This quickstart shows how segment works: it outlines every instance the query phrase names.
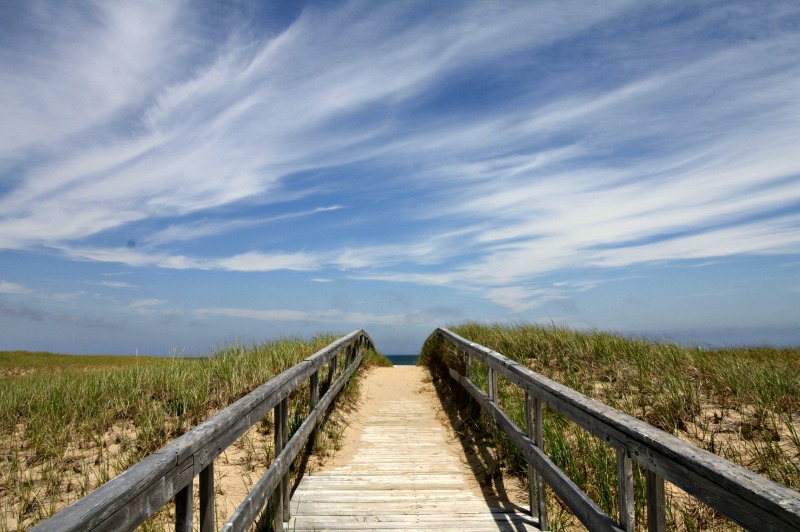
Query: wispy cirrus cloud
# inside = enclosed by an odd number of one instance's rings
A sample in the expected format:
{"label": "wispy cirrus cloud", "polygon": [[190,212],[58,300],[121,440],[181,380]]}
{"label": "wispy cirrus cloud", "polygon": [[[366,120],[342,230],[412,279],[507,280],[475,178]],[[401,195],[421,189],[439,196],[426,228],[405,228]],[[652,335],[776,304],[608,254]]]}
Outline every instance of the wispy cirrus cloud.
{"label": "wispy cirrus cloud", "polygon": [[182,255],[173,255],[162,252],[150,252],[127,248],[90,248],[66,248],[62,250],[70,259],[118,263],[136,267],[149,266],[156,266],[169,269],[184,270],[192,269],[201,270],[218,270],[248,272],[283,270],[308,271],[318,269],[318,259],[313,254],[301,252],[268,254],[256,252],[248,252],[227,257],[213,258],[190,257]]}
{"label": "wispy cirrus cloud", "polygon": [[[213,45],[206,57],[193,58],[186,46],[175,46],[176,42],[204,41],[202,33],[192,36],[194,14],[181,7],[121,6],[88,7],[73,16],[70,36],[55,35],[54,42],[70,42],[62,54],[36,46],[27,56],[3,56],[3,65],[15,74],[7,88],[24,113],[41,113],[16,117],[14,123],[32,124],[30,134],[0,140],[0,153],[19,150],[22,137],[31,149],[46,149],[50,157],[22,172],[14,189],[0,199],[0,248],[21,248],[82,238],[144,219],[183,215],[273,194],[280,197],[279,182],[297,172],[340,165],[374,156],[396,132],[387,128],[386,113],[362,114],[382,106],[396,107],[457,70],[489,63],[504,53],[548,43],[612,15],[613,7],[597,10],[572,8],[569,17],[553,4],[515,13],[475,5],[447,13],[448,24],[442,29],[438,17],[420,17],[401,6],[384,6],[373,10],[355,4],[340,10],[308,9],[284,31],[259,42],[234,37]],[[95,94],[105,103],[79,121],[54,111],[73,107],[72,100],[91,101]],[[41,87],[51,87],[53,75],[65,76],[64,91],[46,96],[47,105],[32,105],[38,94],[29,87],[42,74]],[[121,113],[131,114],[136,128],[121,130],[116,120]],[[32,24],[43,26],[60,13],[35,13]],[[59,66],[53,74],[35,63],[42,55]],[[349,32],[334,31],[337,19],[348,20]],[[85,134],[80,151],[68,149],[75,138]],[[54,127],[57,137],[41,133],[55,122],[65,127]],[[133,21],[123,32],[118,26],[126,19]],[[21,207],[37,203],[37,213]],[[392,39],[383,39],[387,31],[397,33]],[[161,57],[157,63],[147,62],[149,57]],[[121,62],[112,60],[121,49]],[[542,14],[554,17],[544,24]],[[63,150],[52,149],[63,141]]]}
{"label": "wispy cirrus cloud", "polygon": [[235,308],[203,308],[195,310],[195,314],[202,317],[219,316],[238,318],[244,318],[272,322],[284,322],[335,323],[382,325],[402,325],[410,323],[409,317],[403,314],[389,315],[381,315],[353,312],[346,312],[336,309],[316,311],[293,310],[287,309],[257,309]]}
{"label": "wispy cirrus cloud", "polygon": [[[0,18],[17,21],[0,38],[0,109],[8,126],[0,134],[0,249],[39,253],[75,261],[109,262],[139,268],[217,272],[313,272],[314,290],[331,293],[347,283],[391,282],[416,287],[444,287],[501,305],[512,316],[547,307],[630,274],[625,269],[655,264],[800,254],[800,158],[796,156],[800,111],[800,10],[793,2],[775,2],[767,9],[749,4],[654,6],[633,2],[545,2],[498,5],[479,2],[444,7],[357,2],[307,6],[277,23],[270,17],[216,16],[213,6],[144,4],[0,5]],[[219,303],[216,315],[334,323],[370,317],[345,311],[249,310]],[[384,325],[415,322],[411,310],[375,318]]]}

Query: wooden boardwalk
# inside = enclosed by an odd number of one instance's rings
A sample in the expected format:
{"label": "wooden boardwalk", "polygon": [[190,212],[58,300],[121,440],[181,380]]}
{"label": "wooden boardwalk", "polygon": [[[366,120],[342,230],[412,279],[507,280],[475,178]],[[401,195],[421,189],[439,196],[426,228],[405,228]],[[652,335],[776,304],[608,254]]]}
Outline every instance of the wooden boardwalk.
{"label": "wooden boardwalk", "polygon": [[[292,519],[287,525],[287,530],[514,530],[536,530],[536,520],[527,515],[527,509],[482,491],[466,461],[461,447],[437,418],[431,391],[421,391],[422,369],[399,367],[375,370],[385,374],[371,381],[373,389],[367,390],[367,401],[362,406],[361,418],[351,432],[351,448],[342,449],[342,455],[332,466],[305,476],[293,496],[291,503]],[[408,380],[409,372],[415,377]]]}

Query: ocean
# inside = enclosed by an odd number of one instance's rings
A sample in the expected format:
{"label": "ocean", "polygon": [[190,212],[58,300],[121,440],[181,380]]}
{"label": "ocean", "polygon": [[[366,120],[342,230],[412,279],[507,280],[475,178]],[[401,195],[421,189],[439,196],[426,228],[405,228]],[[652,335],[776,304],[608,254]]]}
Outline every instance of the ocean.
{"label": "ocean", "polygon": [[413,355],[401,354],[399,355],[386,355],[389,360],[396,366],[411,365],[415,365],[418,359],[418,355]]}

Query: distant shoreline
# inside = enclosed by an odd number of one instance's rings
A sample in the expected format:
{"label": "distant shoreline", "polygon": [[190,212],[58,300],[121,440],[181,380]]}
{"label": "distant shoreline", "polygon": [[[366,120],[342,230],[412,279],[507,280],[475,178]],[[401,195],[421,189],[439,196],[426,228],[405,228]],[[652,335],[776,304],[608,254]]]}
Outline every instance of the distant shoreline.
{"label": "distant shoreline", "polygon": [[416,365],[419,355],[415,354],[401,354],[399,355],[385,355],[392,363],[395,366]]}

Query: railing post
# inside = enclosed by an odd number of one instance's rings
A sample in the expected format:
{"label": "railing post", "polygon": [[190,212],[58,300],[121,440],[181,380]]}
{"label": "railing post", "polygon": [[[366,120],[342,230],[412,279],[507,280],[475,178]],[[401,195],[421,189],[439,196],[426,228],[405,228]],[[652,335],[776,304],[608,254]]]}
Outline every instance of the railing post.
{"label": "railing post", "polygon": [[663,478],[646,468],[647,513],[648,531],[662,532],[666,531],[665,500],[665,487]]}
{"label": "railing post", "polygon": [[488,397],[491,402],[496,403],[497,401],[497,378],[496,373],[494,369],[488,366],[488,383],[487,387]]}
{"label": "railing post", "polygon": [[617,448],[617,475],[618,489],[619,523],[620,527],[627,532],[635,532],[635,502],[632,465],[630,457],[627,450],[623,448]]}
{"label": "railing post", "polygon": [[214,478],[214,462],[212,460],[199,474],[200,521],[200,532],[211,532],[215,530],[215,511]]}
{"label": "railing post", "polygon": [[[543,420],[542,403],[537,397],[532,397],[532,403],[534,430],[534,444],[544,452],[543,443]],[[536,486],[538,507],[539,525],[540,530],[544,531],[548,530],[548,525],[546,501],[545,484],[541,475],[537,475],[537,481]]]}
{"label": "railing post", "polygon": [[[288,468],[282,480],[283,506],[283,516],[284,522],[288,522],[291,518],[290,505],[290,495],[291,495],[289,486],[290,478],[290,468]],[[282,416],[283,420],[282,435],[283,444],[282,449],[286,447],[288,440],[288,397],[281,400]]]}
{"label": "railing post", "polygon": [[[282,402],[274,407],[274,459],[277,459],[283,449],[283,437],[282,433],[284,425]],[[277,532],[283,532],[283,501],[284,497],[283,488],[283,483],[279,482],[273,493],[272,500],[272,505],[274,513],[274,530]]]}
{"label": "railing post", "polygon": [[[538,493],[537,489],[538,483],[538,473],[530,460],[527,467],[528,471],[528,480],[529,502],[530,513],[532,517],[537,518],[539,514],[538,507]],[[525,406],[526,428],[526,433],[533,442],[535,438],[533,398],[527,390],[525,392]]]}
{"label": "railing post", "polygon": [[[317,405],[319,401],[319,372],[315,371],[310,378],[310,411],[312,411]],[[314,451],[315,447],[315,442],[317,435],[316,425],[310,434],[307,449],[309,453]]]}
{"label": "railing post", "polygon": [[175,528],[176,532],[191,532],[193,528],[192,518],[193,494],[193,481],[178,492],[174,497],[176,514],[175,523]]}

